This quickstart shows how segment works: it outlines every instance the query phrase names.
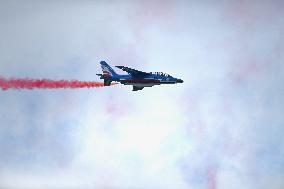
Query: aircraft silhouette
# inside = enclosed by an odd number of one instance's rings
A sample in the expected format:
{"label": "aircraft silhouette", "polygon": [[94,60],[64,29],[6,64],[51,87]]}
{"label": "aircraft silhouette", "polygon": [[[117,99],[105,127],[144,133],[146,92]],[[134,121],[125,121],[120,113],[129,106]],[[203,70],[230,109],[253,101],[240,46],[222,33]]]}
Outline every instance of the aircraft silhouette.
{"label": "aircraft silhouette", "polygon": [[140,71],[130,68],[123,66],[115,66],[118,68],[128,73],[127,75],[120,75],[115,72],[105,61],[100,62],[103,74],[95,74],[101,77],[100,78],[100,79],[104,79],[104,85],[106,86],[110,86],[112,81],[119,82],[125,85],[132,85],[133,87],[133,91],[136,91],[141,90],[145,87],[151,87],[155,85],[168,84],[172,84],[183,83],[183,80],[176,78],[173,77],[167,74],[160,72],[148,72],[150,73]]}

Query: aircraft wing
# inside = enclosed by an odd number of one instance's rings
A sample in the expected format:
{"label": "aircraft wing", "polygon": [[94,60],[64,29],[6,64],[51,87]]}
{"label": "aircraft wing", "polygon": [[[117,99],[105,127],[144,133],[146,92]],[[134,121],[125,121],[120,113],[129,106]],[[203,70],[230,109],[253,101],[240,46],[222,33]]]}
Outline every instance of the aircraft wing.
{"label": "aircraft wing", "polygon": [[148,73],[137,70],[123,66],[115,66],[120,69],[121,69],[126,72],[130,74],[131,76],[136,77],[145,77],[150,75],[152,74]]}

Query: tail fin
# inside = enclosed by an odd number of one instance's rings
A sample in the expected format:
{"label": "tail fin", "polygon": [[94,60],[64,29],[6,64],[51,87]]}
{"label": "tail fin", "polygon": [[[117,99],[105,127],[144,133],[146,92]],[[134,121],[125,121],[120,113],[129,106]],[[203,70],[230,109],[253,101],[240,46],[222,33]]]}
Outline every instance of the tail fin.
{"label": "tail fin", "polygon": [[103,73],[102,75],[105,77],[111,77],[117,75],[117,73],[104,61],[102,61],[100,62]]}

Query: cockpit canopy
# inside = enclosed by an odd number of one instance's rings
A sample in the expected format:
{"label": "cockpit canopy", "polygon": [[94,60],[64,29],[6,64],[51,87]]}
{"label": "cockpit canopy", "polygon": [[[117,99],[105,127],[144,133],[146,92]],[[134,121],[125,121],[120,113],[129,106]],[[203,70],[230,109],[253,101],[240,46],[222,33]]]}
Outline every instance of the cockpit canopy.
{"label": "cockpit canopy", "polygon": [[166,73],[160,72],[151,72],[151,74],[154,74],[166,77],[172,77],[172,76]]}

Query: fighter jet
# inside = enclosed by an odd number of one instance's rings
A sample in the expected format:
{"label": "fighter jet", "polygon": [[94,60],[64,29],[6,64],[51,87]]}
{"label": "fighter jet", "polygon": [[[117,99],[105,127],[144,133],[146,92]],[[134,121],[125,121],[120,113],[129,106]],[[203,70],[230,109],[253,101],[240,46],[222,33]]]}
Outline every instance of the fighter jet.
{"label": "fighter jet", "polygon": [[133,87],[133,91],[136,91],[141,90],[145,87],[151,87],[155,85],[183,83],[183,80],[176,78],[173,77],[165,73],[159,72],[148,72],[150,73],[140,71],[130,68],[123,66],[115,66],[118,68],[128,73],[127,75],[120,75],[115,72],[105,61],[100,62],[103,74],[96,74],[101,78],[99,79],[104,79],[104,85],[106,86],[110,86],[112,81],[116,82],[120,82],[121,84],[128,85],[132,85]]}

